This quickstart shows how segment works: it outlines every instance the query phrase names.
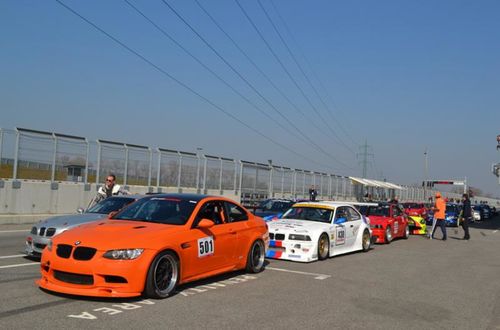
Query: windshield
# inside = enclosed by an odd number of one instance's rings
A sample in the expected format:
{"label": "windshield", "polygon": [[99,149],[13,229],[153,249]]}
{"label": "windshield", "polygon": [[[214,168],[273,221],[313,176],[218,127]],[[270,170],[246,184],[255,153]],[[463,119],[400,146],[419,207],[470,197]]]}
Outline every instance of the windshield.
{"label": "windshield", "polygon": [[334,209],[328,209],[312,207],[292,207],[281,217],[287,219],[295,219],[313,221],[328,223],[330,223]]}
{"label": "windshield", "polygon": [[403,203],[403,207],[406,209],[417,209],[424,208],[424,205],[420,203]]}
{"label": "windshield", "polygon": [[177,225],[181,225],[185,224],[196,206],[196,202],[174,198],[162,197],[154,197],[140,200],[116,215],[113,219],[124,220],[133,220],[168,224]]}
{"label": "windshield", "polygon": [[125,206],[135,201],[135,198],[119,197],[111,197],[102,201],[88,209],[85,213],[90,213],[109,214],[110,212],[117,211],[121,209]]}
{"label": "windshield", "polygon": [[259,209],[261,209],[265,211],[275,211],[282,212],[288,210],[288,208],[294,203],[286,201],[282,201],[264,200],[266,201],[261,202],[259,206]]}
{"label": "windshield", "polygon": [[390,206],[388,205],[384,205],[382,206],[370,206],[367,212],[366,216],[378,216],[389,217],[390,215]]}

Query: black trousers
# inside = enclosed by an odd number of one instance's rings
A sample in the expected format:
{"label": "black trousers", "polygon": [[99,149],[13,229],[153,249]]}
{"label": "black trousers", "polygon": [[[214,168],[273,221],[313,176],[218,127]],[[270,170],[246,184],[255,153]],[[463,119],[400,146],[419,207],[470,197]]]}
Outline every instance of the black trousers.
{"label": "black trousers", "polygon": [[469,238],[470,240],[469,229],[469,225],[470,219],[468,216],[466,219],[465,217],[461,223],[461,225],[464,231],[464,239],[468,240]]}
{"label": "black trousers", "polygon": [[433,230],[431,237],[434,238],[434,234],[436,230],[437,226],[439,226],[440,227],[443,234],[443,238],[441,239],[445,240],[447,239],[446,224],[444,219],[436,219],[436,225]]}

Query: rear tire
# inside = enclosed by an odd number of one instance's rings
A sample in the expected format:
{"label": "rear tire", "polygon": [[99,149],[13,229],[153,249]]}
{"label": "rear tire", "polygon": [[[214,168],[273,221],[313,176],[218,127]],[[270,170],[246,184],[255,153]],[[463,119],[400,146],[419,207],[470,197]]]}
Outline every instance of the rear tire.
{"label": "rear tire", "polygon": [[148,298],[161,299],[168,297],[174,292],[179,280],[179,261],[177,256],[171,251],[163,251],[155,257],[148,270],[144,293]]}
{"label": "rear tire", "polygon": [[246,271],[250,273],[257,273],[261,272],[264,268],[265,254],[265,249],[264,244],[262,240],[256,240],[252,245],[248,253],[246,267]]}
{"label": "rear tire", "polygon": [[328,258],[329,256],[329,239],[327,234],[325,233],[323,233],[320,237],[318,241],[318,259],[320,260],[324,260]]}
{"label": "rear tire", "polygon": [[390,244],[392,240],[392,230],[390,226],[387,226],[385,232],[385,242],[386,244]]}

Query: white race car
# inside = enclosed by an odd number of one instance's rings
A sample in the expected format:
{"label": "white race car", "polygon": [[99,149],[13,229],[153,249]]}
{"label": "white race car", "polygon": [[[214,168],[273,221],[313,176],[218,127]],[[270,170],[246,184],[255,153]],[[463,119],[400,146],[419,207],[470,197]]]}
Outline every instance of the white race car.
{"label": "white race car", "polygon": [[359,250],[369,251],[372,241],[372,235],[368,219],[362,215],[354,208],[352,203],[334,202],[303,202],[294,204],[279,220],[268,222],[270,241],[269,248],[266,254],[268,258],[282,259],[303,262],[308,262],[325,259],[329,257]]}

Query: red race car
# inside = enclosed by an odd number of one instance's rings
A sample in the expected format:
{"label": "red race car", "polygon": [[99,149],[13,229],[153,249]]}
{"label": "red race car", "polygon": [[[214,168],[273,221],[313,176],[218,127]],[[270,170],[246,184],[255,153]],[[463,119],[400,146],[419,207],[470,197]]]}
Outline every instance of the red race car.
{"label": "red race car", "polygon": [[371,229],[372,229],[372,236],[377,238],[375,242],[378,243],[386,243],[388,244],[395,238],[401,237],[407,239],[410,234],[410,230],[407,217],[399,204],[385,203],[379,203],[378,206],[369,206],[366,211],[366,216],[369,217]]}
{"label": "red race car", "polygon": [[402,204],[404,208],[406,214],[410,216],[419,216],[425,219],[427,215],[427,210],[424,204],[424,203],[407,202]]}

